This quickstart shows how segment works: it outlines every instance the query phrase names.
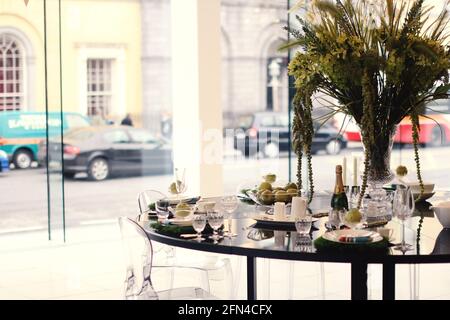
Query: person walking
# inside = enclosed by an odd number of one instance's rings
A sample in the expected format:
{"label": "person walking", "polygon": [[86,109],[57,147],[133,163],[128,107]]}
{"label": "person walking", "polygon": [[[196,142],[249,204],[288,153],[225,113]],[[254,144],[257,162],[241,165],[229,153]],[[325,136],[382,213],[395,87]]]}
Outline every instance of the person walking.
{"label": "person walking", "polygon": [[127,113],[125,117],[121,122],[121,125],[132,126],[133,126],[133,123],[131,117],[129,113]]}

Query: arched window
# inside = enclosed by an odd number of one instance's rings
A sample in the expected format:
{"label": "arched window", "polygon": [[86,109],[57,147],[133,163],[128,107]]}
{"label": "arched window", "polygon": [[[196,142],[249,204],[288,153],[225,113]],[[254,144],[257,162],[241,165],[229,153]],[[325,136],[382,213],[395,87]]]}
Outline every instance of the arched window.
{"label": "arched window", "polygon": [[14,38],[7,34],[0,34],[0,111],[6,111],[21,110],[23,102],[24,91],[23,68],[23,53],[18,43]]}

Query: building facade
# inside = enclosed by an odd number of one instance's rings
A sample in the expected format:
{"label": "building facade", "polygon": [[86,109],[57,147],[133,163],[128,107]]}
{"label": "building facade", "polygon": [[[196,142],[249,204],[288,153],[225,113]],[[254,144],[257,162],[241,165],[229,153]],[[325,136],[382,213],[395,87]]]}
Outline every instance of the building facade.
{"label": "building facade", "polygon": [[[64,110],[80,113],[91,117],[95,120],[106,119],[117,122],[129,112],[136,123],[159,132],[162,120],[171,117],[171,29],[170,0],[64,0],[62,4],[62,90]],[[282,27],[287,24],[287,0],[222,0],[222,13],[221,20],[223,61],[222,68],[222,97],[225,120],[233,118],[238,114],[266,110],[286,111],[287,107],[287,96],[286,53],[278,53],[278,47],[288,37]],[[0,5],[0,110],[43,111],[45,107],[44,39],[47,35],[48,75],[48,99],[50,111],[60,108],[58,1],[47,1],[47,33],[44,35],[43,0],[31,0],[27,6],[20,0],[1,0]]]}
{"label": "building facade", "polygon": [[[141,68],[141,5],[139,0],[89,0],[85,1],[65,0],[62,4],[61,12],[62,66],[62,91],[64,110],[76,112],[96,118],[103,118],[117,120],[128,112],[138,115],[142,109]],[[48,104],[50,110],[60,110],[60,70],[58,1],[47,1],[47,33],[44,27],[44,12],[42,0],[31,0],[26,7],[23,1],[11,0],[1,0],[0,8],[0,110],[41,111],[45,110],[45,80],[44,63],[45,57],[44,38],[47,37],[48,83]]]}

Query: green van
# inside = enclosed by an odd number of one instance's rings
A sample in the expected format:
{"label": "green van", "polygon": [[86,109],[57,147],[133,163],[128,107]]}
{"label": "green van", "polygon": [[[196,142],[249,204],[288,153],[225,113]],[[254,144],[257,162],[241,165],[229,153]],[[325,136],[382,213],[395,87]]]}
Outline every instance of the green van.
{"label": "green van", "polygon": [[[46,116],[45,112],[29,112],[7,111],[5,112],[0,112],[0,149],[6,152],[10,161],[14,164],[16,168],[25,169],[30,167],[32,162],[37,160],[39,144],[42,140],[46,138]],[[73,128],[89,126],[90,123],[88,118],[76,113],[62,113],[63,124],[62,128],[63,132]],[[60,134],[61,126],[61,114],[58,112],[49,112],[48,126],[49,136],[54,136]]]}

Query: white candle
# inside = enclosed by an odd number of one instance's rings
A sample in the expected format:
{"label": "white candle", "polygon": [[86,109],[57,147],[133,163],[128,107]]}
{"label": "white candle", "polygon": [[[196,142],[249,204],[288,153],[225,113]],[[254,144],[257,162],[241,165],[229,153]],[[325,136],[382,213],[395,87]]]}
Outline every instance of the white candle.
{"label": "white candle", "polygon": [[354,156],[353,159],[353,186],[357,186],[358,184],[358,177],[357,173],[358,171],[357,166],[358,168],[358,160],[356,156]]}
{"label": "white candle", "polygon": [[343,176],[343,183],[345,187],[347,184],[347,179],[346,181],[347,175],[347,159],[345,156],[343,159],[342,171],[343,170],[342,172]]}
{"label": "white candle", "polygon": [[284,220],[285,216],[285,203],[281,202],[276,202],[274,206],[274,216],[276,220]]}
{"label": "white candle", "polygon": [[296,218],[300,218],[306,216],[306,198],[297,196],[292,198],[291,209],[291,215],[294,219]]}
{"label": "white candle", "polygon": [[285,240],[287,233],[286,231],[279,231],[275,230],[274,232],[275,246],[278,248],[283,248],[285,243]]}

